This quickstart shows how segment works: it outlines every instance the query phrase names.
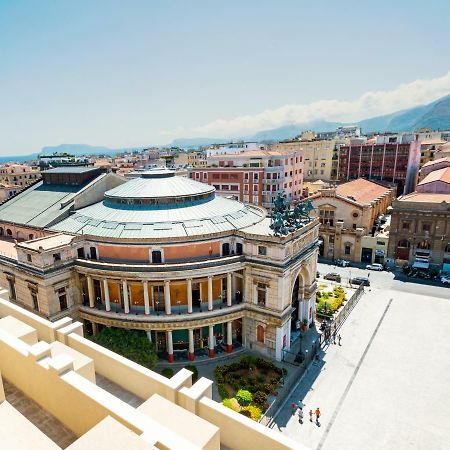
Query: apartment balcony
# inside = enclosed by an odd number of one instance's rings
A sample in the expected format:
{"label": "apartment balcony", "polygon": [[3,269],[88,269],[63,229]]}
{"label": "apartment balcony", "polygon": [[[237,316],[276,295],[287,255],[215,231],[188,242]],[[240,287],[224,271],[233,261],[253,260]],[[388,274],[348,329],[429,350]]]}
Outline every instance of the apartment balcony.
{"label": "apartment balcony", "polygon": [[284,177],[277,179],[265,179],[263,180],[264,184],[270,184],[268,185],[278,184],[282,183],[284,179]]}

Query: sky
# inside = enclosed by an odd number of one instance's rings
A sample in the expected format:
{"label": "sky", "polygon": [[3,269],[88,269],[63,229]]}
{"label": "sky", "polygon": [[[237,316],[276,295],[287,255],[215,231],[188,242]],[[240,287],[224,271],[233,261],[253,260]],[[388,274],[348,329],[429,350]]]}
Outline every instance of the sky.
{"label": "sky", "polygon": [[0,0],[0,155],[27,154],[38,151],[44,146],[79,143],[117,148],[169,143],[176,137],[237,137],[253,132],[312,119],[357,120],[430,102],[450,92],[450,35],[448,31],[450,1],[384,0],[371,1],[237,0],[148,0],[144,1],[56,0]]}

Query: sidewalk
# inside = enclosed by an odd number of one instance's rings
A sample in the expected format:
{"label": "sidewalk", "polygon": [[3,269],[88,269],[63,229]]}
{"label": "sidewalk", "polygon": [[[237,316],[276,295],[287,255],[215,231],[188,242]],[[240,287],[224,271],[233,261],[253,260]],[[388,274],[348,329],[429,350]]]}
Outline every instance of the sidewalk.
{"label": "sidewalk", "polygon": [[[310,369],[300,384],[296,386],[275,418],[273,427],[311,448],[317,448],[338,406],[341,397],[357,365],[384,310],[387,303],[387,299],[380,299],[375,293],[366,293],[361,299],[343,325],[340,332],[342,339],[342,347],[332,344],[328,346],[320,361],[312,363]],[[291,409],[291,404],[301,400],[305,403],[304,414],[304,424],[299,424],[297,416],[292,416]],[[320,427],[309,421],[309,409],[315,410],[318,406],[322,414]]]}

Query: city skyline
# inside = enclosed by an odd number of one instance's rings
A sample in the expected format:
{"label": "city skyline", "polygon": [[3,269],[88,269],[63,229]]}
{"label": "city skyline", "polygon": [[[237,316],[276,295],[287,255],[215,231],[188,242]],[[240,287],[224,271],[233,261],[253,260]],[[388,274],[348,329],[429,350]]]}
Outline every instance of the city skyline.
{"label": "city skyline", "polygon": [[[0,155],[31,154],[44,147],[66,143],[82,143],[116,148],[166,144],[179,137],[238,137],[262,130],[317,119],[355,121],[431,102],[450,92],[450,74],[448,64],[442,56],[448,52],[449,40],[445,33],[445,19],[450,11],[450,5],[438,1],[413,6],[402,1],[362,6],[354,2],[313,5],[304,2],[285,2],[282,9],[278,3],[229,2],[225,5],[197,2],[186,5],[181,2],[132,2],[126,5],[112,5],[103,1],[68,3],[40,2],[39,7],[26,1],[0,3],[0,50],[3,64],[0,73],[0,132],[2,136]],[[424,33],[420,23],[433,19],[433,26]]]}

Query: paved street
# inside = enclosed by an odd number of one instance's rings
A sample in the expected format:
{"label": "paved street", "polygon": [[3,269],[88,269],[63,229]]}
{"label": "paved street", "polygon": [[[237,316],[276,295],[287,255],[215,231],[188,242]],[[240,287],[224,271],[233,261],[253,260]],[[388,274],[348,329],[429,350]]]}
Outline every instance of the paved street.
{"label": "paved street", "polygon": [[[449,387],[450,359],[450,288],[406,282],[394,278],[394,274],[385,272],[371,272],[370,278],[372,285],[366,292],[341,329],[342,346],[330,345],[323,358],[323,362],[314,366],[304,381],[297,387],[276,419],[275,427],[313,449],[448,449],[450,440],[450,391]],[[322,275],[335,270],[345,276],[367,276],[368,271],[355,268],[340,268],[319,264],[318,269]],[[291,416],[290,404],[304,398],[305,422],[300,426],[297,418]],[[309,421],[309,410],[319,406],[322,414],[320,427]]]}

